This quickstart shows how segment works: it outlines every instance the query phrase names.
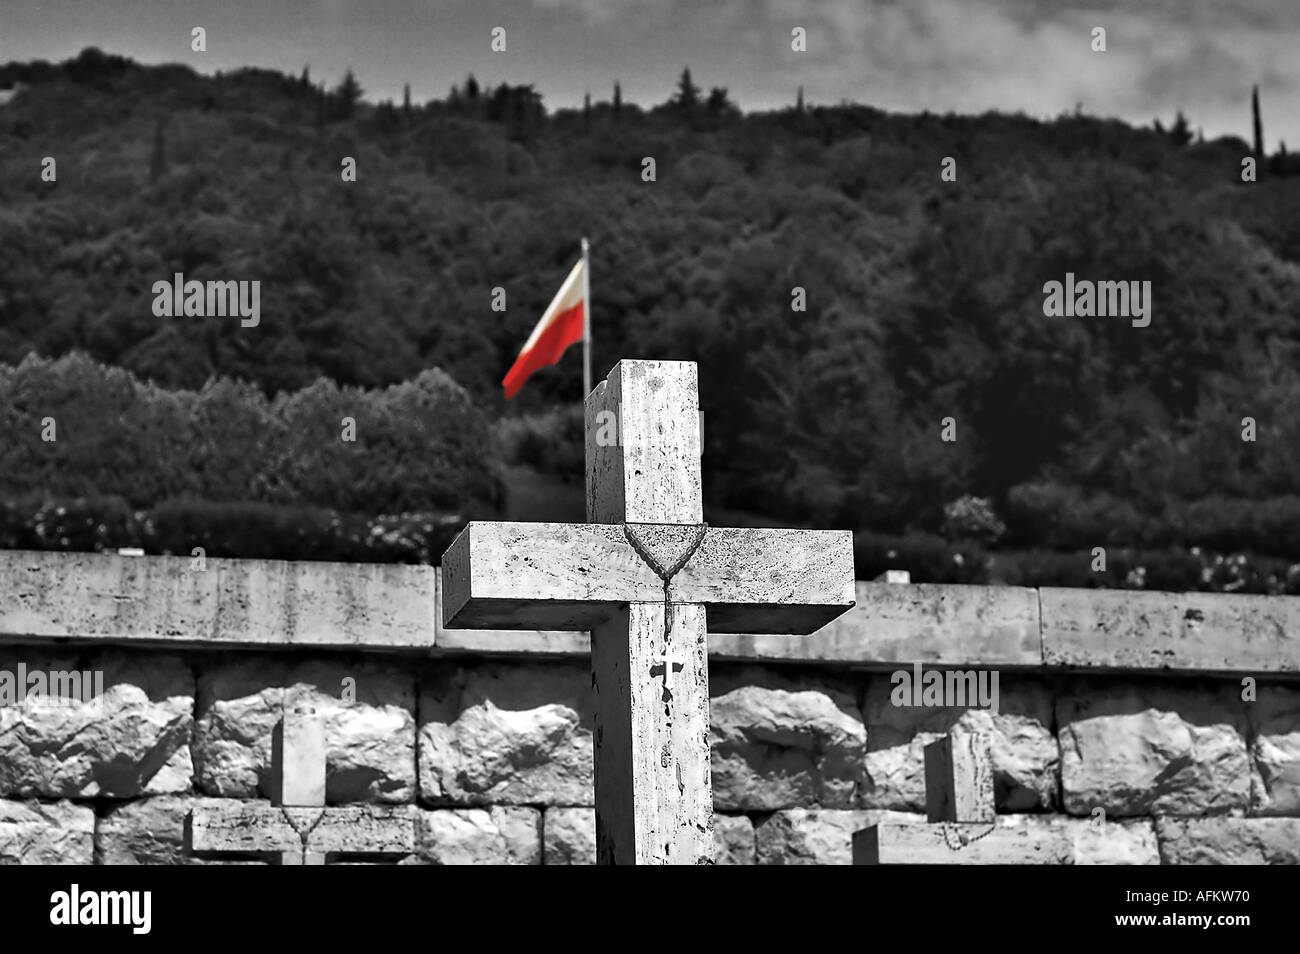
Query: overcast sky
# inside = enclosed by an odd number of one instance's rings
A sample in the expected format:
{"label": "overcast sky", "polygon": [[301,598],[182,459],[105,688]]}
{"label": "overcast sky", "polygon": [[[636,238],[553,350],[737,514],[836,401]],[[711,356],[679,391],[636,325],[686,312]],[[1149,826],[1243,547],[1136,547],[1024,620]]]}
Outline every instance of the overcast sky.
{"label": "overcast sky", "polygon": [[[205,72],[251,64],[297,73],[309,63],[313,76],[334,83],[350,65],[370,98],[399,98],[407,81],[417,102],[438,95],[471,71],[483,82],[532,82],[550,107],[577,105],[588,88],[596,99],[608,98],[614,78],[621,78],[625,99],[651,105],[667,98],[682,67],[689,65],[699,86],[725,85],[743,109],[761,109],[790,104],[801,84],[810,103],[861,102],[901,111],[1021,111],[1045,119],[1081,105],[1086,112],[1147,124],[1157,116],[1168,122],[1179,108],[1207,135],[1250,135],[1250,85],[1261,85],[1265,135],[1271,150],[1281,138],[1300,150],[1300,0],[315,0],[0,0],[0,60],[65,59],[89,44],[148,63],[184,61]],[[190,52],[190,30],[197,25],[207,28],[208,53]],[[490,30],[497,25],[507,29],[507,52],[490,51]],[[1091,29],[1106,27],[1108,52],[1091,52]],[[807,53],[790,50],[791,28],[807,29]]]}

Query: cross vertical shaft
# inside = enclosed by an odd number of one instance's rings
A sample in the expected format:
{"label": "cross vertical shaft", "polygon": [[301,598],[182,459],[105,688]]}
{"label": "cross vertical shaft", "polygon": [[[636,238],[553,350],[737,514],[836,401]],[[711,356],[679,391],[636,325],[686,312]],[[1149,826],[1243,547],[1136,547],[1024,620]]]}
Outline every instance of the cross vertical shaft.
{"label": "cross vertical shaft", "polygon": [[[679,603],[669,608],[669,587],[665,581],[663,603],[633,602],[592,630],[592,664],[596,703],[596,777],[597,857],[601,863],[634,864],[710,862],[714,848],[709,743],[706,611],[700,604]],[[659,565],[651,568],[665,577],[684,550],[682,541],[702,529],[696,366],[670,362],[621,363],[588,398],[586,406],[587,518],[590,523],[621,523],[658,525],[661,536],[638,537],[639,551]],[[677,525],[683,532],[675,535],[661,525]]]}

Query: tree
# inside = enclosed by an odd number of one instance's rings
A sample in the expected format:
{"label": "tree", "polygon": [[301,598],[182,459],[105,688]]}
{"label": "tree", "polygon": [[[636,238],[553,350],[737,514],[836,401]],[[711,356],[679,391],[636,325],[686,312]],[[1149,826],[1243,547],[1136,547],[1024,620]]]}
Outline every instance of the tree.
{"label": "tree", "polygon": [[621,87],[619,82],[615,80],[613,96],[613,113],[616,120],[621,115],[622,104]]}
{"label": "tree", "polygon": [[403,104],[402,108],[405,116],[409,121],[411,114],[411,103],[410,86],[408,82],[407,84],[404,84]]}
{"label": "tree", "polygon": [[480,95],[480,88],[479,84],[472,73],[468,75],[465,87],[465,98],[472,103],[476,103]]}
{"label": "tree", "polygon": [[677,92],[670,102],[676,108],[684,112],[691,112],[698,106],[701,90],[692,81],[691,74],[689,68],[685,68],[679,78]]}
{"label": "tree", "polygon": [[1170,137],[1174,140],[1177,145],[1184,146],[1191,142],[1193,135],[1190,130],[1189,122],[1180,110],[1176,116],[1175,121],[1169,132]]}
{"label": "tree", "polygon": [[164,120],[159,118],[156,125],[150,164],[150,182],[155,183],[167,172],[167,165],[165,153]]}
{"label": "tree", "polygon": [[1252,89],[1252,108],[1253,130],[1254,154],[1257,160],[1264,157],[1264,149],[1258,85]]}
{"label": "tree", "polygon": [[589,130],[591,121],[591,97],[589,92],[584,93],[583,114],[583,120],[584,130]]}
{"label": "tree", "polygon": [[713,87],[706,102],[705,107],[708,112],[713,115],[734,114],[738,112],[737,106],[729,100],[727,89],[722,87]]}
{"label": "tree", "polygon": [[334,92],[339,102],[339,113],[342,118],[347,118],[351,116],[357,103],[361,98],[363,91],[350,68],[345,71],[342,81]]}
{"label": "tree", "polygon": [[797,92],[796,111],[802,113],[804,110],[804,91],[802,85],[799,85]]}

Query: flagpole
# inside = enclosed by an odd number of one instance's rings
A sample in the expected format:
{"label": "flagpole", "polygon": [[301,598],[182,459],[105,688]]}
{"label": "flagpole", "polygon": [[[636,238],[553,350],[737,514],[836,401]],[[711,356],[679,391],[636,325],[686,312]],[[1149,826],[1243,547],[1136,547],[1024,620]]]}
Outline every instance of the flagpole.
{"label": "flagpole", "polygon": [[588,239],[584,236],[581,241],[583,265],[583,299],[584,319],[583,342],[583,401],[591,393],[592,387],[591,358],[591,304],[589,274],[589,246]]}

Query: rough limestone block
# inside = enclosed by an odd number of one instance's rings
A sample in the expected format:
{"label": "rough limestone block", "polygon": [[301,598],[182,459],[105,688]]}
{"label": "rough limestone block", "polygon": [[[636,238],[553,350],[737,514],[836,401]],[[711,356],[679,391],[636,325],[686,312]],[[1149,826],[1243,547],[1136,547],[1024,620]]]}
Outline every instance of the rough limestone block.
{"label": "rough limestone block", "polygon": [[885,821],[900,823],[923,820],[922,816],[890,811],[860,810],[813,810],[798,808],[775,812],[755,826],[755,834],[758,865],[824,864],[852,864],[852,837],[855,832]]}
{"label": "rough limestone block", "polygon": [[1075,865],[1157,865],[1161,863],[1158,843],[1153,820],[1144,818],[1124,821],[1105,821],[1099,824],[1089,819],[1067,819],[1064,823],[1073,836]]}
{"label": "rough limestone block", "polygon": [[547,808],[543,817],[544,847],[544,865],[595,865],[596,858],[595,808]]}
{"label": "rough limestone block", "polygon": [[541,813],[533,808],[495,806],[487,809],[444,809],[419,812],[417,823],[417,852],[420,861],[437,865],[529,865],[541,863]]}
{"label": "rough limestone block", "polygon": [[795,807],[853,808],[862,775],[867,736],[851,681],[767,672],[754,667],[717,667],[711,677],[711,762],[715,808],[724,811],[772,810]]}
{"label": "rough limestone block", "polygon": [[1246,705],[1254,742],[1252,746],[1251,813],[1261,815],[1300,815],[1300,690],[1288,685],[1261,683],[1257,686],[1256,703]]}
{"label": "rough limestone block", "polygon": [[[400,803],[415,800],[415,677],[407,666],[338,656],[324,659],[299,659],[260,655],[230,656],[202,667],[199,678],[199,712],[195,735],[195,761],[198,788],[205,794],[236,798],[272,797],[272,734],[286,707],[309,704],[323,721],[328,754],[326,792],[329,804],[357,801]],[[342,694],[347,687],[355,688],[355,701],[345,702]]]}
{"label": "rough limestone block", "polygon": [[1086,589],[1042,588],[1039,592],[1041,598],[1043,655],[1045,664],[1067,666],[1261,672],[1300,672],[1300,644],[1295,637],[1300,628],[1300,602],[1293,597],[1210,593],[1179,593]]}
{"label": "rough limestone block", "polygon": [[17,645],[0,647],[0,669],[16,672],[20,661],[30,670],[102,671],[103,696],[69,705],[50,705],[28,700],[24,705],[0,707],[0,795],[49,798],[76,797],[126,798],[189,791],[192,787],[191,738],[194,686],[189,668],[173,655],[155,652],[103,650],[80,654],[39,652]]}
{"label": "rough limestone block", "polygon": [[756,865],[756,846],[754,825],[747,816],[714,814],[714,827],[715,863],[719,865]]}
{"label": "rough limestone block", "polygon": [[1008,670],[999,672],[997,714],[981,709],[970,709],[896,706],[891,703],[892,674],[877,674],[869,677],[864,708],[868,735],[864,782],[859,802],[866,807],[902,811],[925,811],[924,747],[956,727],[988,735],[994,771],[995,804],[1004,814],[1056,808],[1059,773],[1059,749],[1052,731],[1053,709],[1052,690],[1046,682]]}
{"label": "rough limestone block", "polygon": [[0,800],[0,865],[22,864],[35,865],[89,865],[93,863],[95,818],[91,807],[76,805],[68,801],[48,802]]}
{"label": "rough limestone block", "polygon": [[1250,818],[1228,817],[1188,818],[1156,818],[1155,825],[1162,864],[1300,864],[1300,818]]}
{"label": "rough limestone block", "polygon": [[422,682],[420,705],[419,754],[421,802],[435,806],[534,805],[593,805],[594,795],[592,736],[594,718],[590,671],[585,663],[534,663],[525,666],[488,663],[465,667],[441,665]]}
{"label": "rough limestone block", "polygon": [[1250,765],[1246,745],[1246,718],[1236,682],[1143,684],[1092,679],[1063,690],[1057,704],[1064,808],[1070,815],[1091,816],[1094,808],[1101,807],[1108,817],[1160,814],[1187,816],[1221,813],[1246,808],[1250,793]]}

